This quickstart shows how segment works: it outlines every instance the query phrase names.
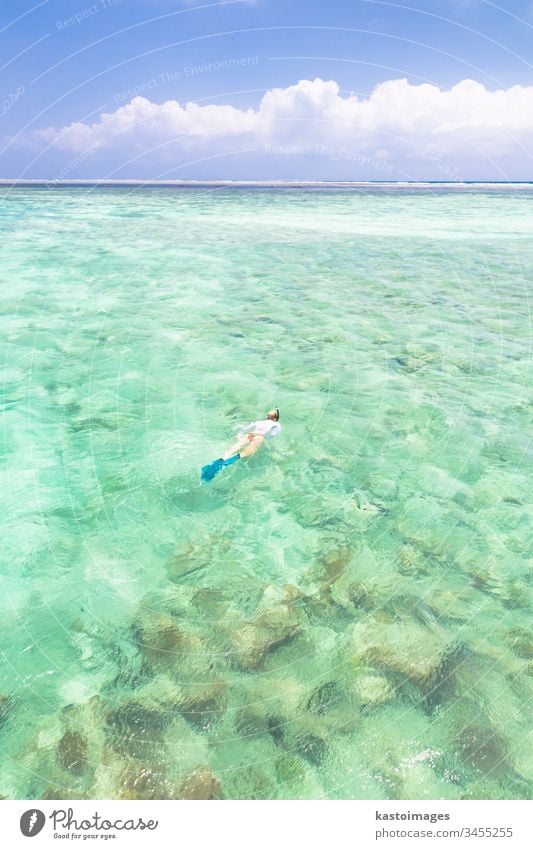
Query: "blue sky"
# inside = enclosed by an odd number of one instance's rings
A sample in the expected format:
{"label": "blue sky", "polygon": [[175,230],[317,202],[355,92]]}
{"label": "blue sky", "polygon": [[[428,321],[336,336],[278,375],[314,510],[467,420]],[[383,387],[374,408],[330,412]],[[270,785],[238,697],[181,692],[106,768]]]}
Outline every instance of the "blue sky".
{"label": "blue sky", "polygon": [[0,177],[9,178],[284,179],[533,179],[533,0],[507,0],[506,5],[480,0],[406,0],[402,2],[265,0],[203,3],[166,0],[20,0],[0,9],[1,79]]}

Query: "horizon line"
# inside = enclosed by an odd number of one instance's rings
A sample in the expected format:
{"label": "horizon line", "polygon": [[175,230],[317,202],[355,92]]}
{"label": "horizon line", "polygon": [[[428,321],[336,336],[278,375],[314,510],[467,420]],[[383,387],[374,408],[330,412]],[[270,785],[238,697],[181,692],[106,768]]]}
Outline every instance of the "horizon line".
{"label": "horizon line", "polygon": [[142,186],[195,187],[237,186],[248,187],[252,186],[281,188],[288,187],[340,187],[349,186],[432,187],[439,186],[456,188],[478,186],[487,186],[533,188],[533,181],[521,180],[457,180],[453,181],[433,180],[300,180],[229,180],[223,179],[201,180],[191,179],[187,180],[117,179],[108,180],[104,178],[62,180],[54,178],[0,178],[0,186],[43,186],[49,188],[57,187],[96,186]]}

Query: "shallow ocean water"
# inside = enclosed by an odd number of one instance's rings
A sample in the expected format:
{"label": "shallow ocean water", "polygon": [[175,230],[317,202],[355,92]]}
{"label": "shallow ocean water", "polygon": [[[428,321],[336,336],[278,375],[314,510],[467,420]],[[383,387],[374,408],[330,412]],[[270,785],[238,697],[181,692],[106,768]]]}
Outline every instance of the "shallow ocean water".
{"label": "shallow ocean water", "polygon": [[[1,795],[7,798],[530,798],[533,769],[530,716],[533,645],[530,577],[533,519],[531,502],[533,191],[130,190],[6,189],[0,191],[2,391],[0,634]],[[198,470],[230,444],[238,425],[256,419],[277,404],[284,433],[253,458],[226,469],[210,486],[200,486]]]}

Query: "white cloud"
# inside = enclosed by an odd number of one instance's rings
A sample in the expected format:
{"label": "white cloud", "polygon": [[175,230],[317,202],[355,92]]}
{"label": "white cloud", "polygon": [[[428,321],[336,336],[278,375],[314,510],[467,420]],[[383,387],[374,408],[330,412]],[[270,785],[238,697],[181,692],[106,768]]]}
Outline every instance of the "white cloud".
{"label": "white cloud", "polygon": [[[530,149],[533,129],[533,86],[515,86],[506,90],[490,91],[474,80],[464,80],[447,91],[430,84],[412,85],[405,79],[390,80],[377,86],[369,97],[343,96],[336,81],[315,79],[268,91],[255,109],[243,110],[228,104],[203,105],[192,102],[182,105],[174,99],[158,104],[144,97],[135,97],[127,104],[110,113],[104,113],[93,124],[75,123],[62,128],[49,128],[31,133],[24,141],[35,150],[51,144],[55,149],[74,153],[93,148],[115,150],[146,151],[169,143],[190,151],[192,147],[203,155],[212,155],[245,146],[258,148],[268,142],[307,144],[349,145],[351,149],[365,152],[379,150],[381,158],[422,157],[428,145],[437,146],[443,155],[479,155],[491,158],[508,155],[522,146]],[[529,154],[521,150],[524,162],[529,161]]]}

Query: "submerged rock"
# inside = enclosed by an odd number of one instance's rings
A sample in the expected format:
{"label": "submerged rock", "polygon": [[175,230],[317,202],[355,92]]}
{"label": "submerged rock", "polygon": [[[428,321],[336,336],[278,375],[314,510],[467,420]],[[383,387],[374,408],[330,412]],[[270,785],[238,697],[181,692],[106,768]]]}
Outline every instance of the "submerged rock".
{"label": "submerged rock", "polygon": [[279,780],[291,784],[299,784],[304,780],[306,773],[306,768],[304,763],[298,756],[287,753],[282,755],[276,760],[275,765],[276,774]]}
{"label": "submerged rock", "polygon": [[425,683],[437,672],[445,654],[447,644],[445,634],[435,629],[426,628],[412,620],[386,622],[378,621],[378,617],[374,616],[354,626],[353,637],[356,658],[365,658],[419,684]]}
{"label": "submerged rock", "polygon": [[[508,608],[513,609],[529,609],[531,602],[531,592],[525,581],[515,580],[502,569],[503,559],[500,564],[488,558],[483,565],[476,563],[468,569],[474,588],[497,598]],[[504,564],[510,574],[514,564],[509,562]]]}
{"label": "submerged rock", "polygon": [[438,353],[434,352],[421,351],[416,353],[405,350],[400,354],[392,358],[389,362],[394,367],[403,370],[408,373],[413,373],[418,371],[427,365],[436,361],[439,357]]}
{"label": "submerged rock", "polygon": [[411,575],[415,576],[427,574],[430,570],[431,564],[430,558],[422,551],[418,548],[411,544],[404,544],[398,552],[399,570],[403,575]]}
{"label": "submerged rock", "polygon": [[150,664],[173,664],[187,649],[187,640],[185,634],[172,617],[165,613],[146,615],[133,627],[139,647],[146,661]]}
{"label": "submerged rock", "polygon": [[325,760],[328,754],[328,746],[325,740],[316,734],[308,733],[297,737],[295,748],[300,756],[316,767],[320,767]]}
{"label": "submerged rock", "polygon": [[138,690],[135,695],[135,702],[137,706],[146,710],[148,717],[159,716],[159,722],[161,726],[174,720],[178,714],[184,717],[189,723],[203,731],[209,730],[222,714],[224,707],[223,699],[226,686],[223,681],[217,679],[196,681],[185,684],[180,684],[165,675],[160,675],[144,687]]}
{"label": "submerged rock", "polygon": [[[329,553],[326,560],[318,561],[321,566],[322,582],[319,587],[319,598],[327,604],[332,603],[343,608],[353,615],[355,607],[371,610],[381,606],[384,599],[389,599],[396,591],[398,583],[398,575],[386,558],[378,558],[375,551],[363,543],[358,543],[354,549],[342,549]],[[324,566],[328,569],[329,575],[325,577]]]}
{"label": "submerged rock", "polygon": [[224,709],[223,698],[226,687],[223,681],[216,680],[209,682],[203,682],[182,687],[179,702],[179,710],[182,716],[190,723],[202,731],[208,731],[221,716]]}
{"label": "submerged rock", "polygon": [[358,726],[360,722],[360,713],[359,706],[350,691],[336,681],[327,681],[314,688],[304,705],[306,711],[306,715],[299,713],[301,720],[295,729],[295,733],[316,735],[329,734],[333,737],[339,735],[352,733]]}
{"label": "submerged rock", "polygon": [[86,738],[79,732],[71,730],[66,730],[60,740],[57,747],[57,757],[60,764],[66,769],[76,774],[83,772],[86,764],[88,749],[88,744]]}
{"label": "submerged rock", "polygon": [[357,677],[354,687],[357,696],[360,702],[363,707],[373,707],[390,700],[394,694],[394,689],[387,679],[380,675],[368,674],[362,674]]}
{"label": "submerged rock", "polygon": [[332,585],[330,591],[331,597],[336,604],[346,609],[351,610],[354,608],[359,608],[365,610],[373,610],[377,605],[377,601],[375,593],[377,589],[383,591],[385,585],[383,577],[381,581],[375,580],[354,580],[352,575],[346,574]]}
{"label": "submerged rock", "polygon": [[334,549],[321,556],[318,561],[319,573],[323,583],[328,585],[338,580],[348,566],[352,556],[352,551],[348,546],[344,546],[337,549]]}
{"label": "submerged rock", "polygon": [[214,547],[214,542],[211,538],[207,538],[199,543],[191,543],[178,546],[166,565],[167,574],[170,580],[178,582],[185,577],[195,572],[208,566],[215,556]]}
{"label": "submerged rock", "polygon": [[497,800],[505,798],[509,800],[509,791],[505,789],[496,781],[481,781],[473,784],[460,796],[461,800],[476,801]]}
{"label": "submerged rock", "polygon": [[49,785],[39,798],[46,801],[51,800],[56,800],[60,798],[65,801],[76,800],[82,800],[89,799],[89,796],[85,793],[81,792],[78,787],[67,787],[63,785]]}
{"label": "submerged rock", "polygon": [[133,730],[143,734],[150,731],[156,733],[160,733],[169,721],[169,717],[158,711],[149,709],[135,701],[131,701],[117,708],[112,710],[107,714],[106,721],[109,727],[115,727],[119,731],[127,732]]}
{"label": "submerged rock", "polygon": [[185,800],[208,800],[219,799],[221,795],[221,784],[219,780],[209,767],[205,766],[196,770],[186,777],[180,786],[178,793],[179,798]]}
{"label": "submerged rock", "polygon": [[122,800],[156,800],[173,799],[174,795],[166,779],[164,767],[159,765],[147,766],[138,761],[132,761],[125,768],[119,777],[120,787],[118,798]]}
{"label": "submerged rock", "polygon": [[447,590],[440,586],[431,590],[426,597],[428,605],[437,616],[446,619],[461,621],[468,621],[476,609],[476,602],[478,602],[478,594],[475,589],[467,585],[459,589]]}
{"label": "submerged rock", "polygon": [[221,715],[224,708],[224,695],[227,687],[223,680],[214,677],[210,671],[211,678],[194,676],[186,682],[180,683],[167,674],[157,676],[147,685],[136,691],[135,703],[148,711],[149,716],[158,716],[161,724],[172,722],[179,715],[183,716],[188,722],[202,730],[208,730]]}
{"label": "submerged rock", "polygon": [[340,579],[349,567],[352,556],[352,550],[347,546],[333,548],[319,556],[308,572],[306,578],[307,602],[310,607],[319,606],[328,606],[332,604],[331,587],[336,581]]}
{"label": "submerged rock", "polygon": [[236,763],[232,769],[226,771],[224,778],[224,798],[237,800],[272,800],[278,798],[279,788],[270,766],[264,767],[258,763]]}
{"label": "submerged rock", "polygon": [[395,499],[398,491],[398,481],[392,477],[389,477],[385,471],[380,472],[373,472],[369,474],[365,481],[365,486],[367,486],[371,494],[378,499],[386,499],[389,503]]}
{"label": "submerged rock", "polygon": [[234,721],[237,732],[241,737],[247,738],[251,738],[270,733],[268,717],[262,713],[251,708],[244,708],[236,712]]}
{"label": "submerged rock", "polygon": [[448,647],[442,658],[441,662],[435,672],[424,682],[418,686],[422,696],[421,704],[427,712],[431,714],[443,704],[453,702],[462,691],[460,684],[460,676],[465,667],[471,660],[471,652],[467,645],[459,643]]}
{"label": "submerged rock", "polygon": [[44,717],[42,722],[39,722],[39,726],[36,735],[36,743],[38,749],[52,749],[57,747],[65,729],[60,716],[56,714]]}
{"label": "submerged rock", "polygon": [[192,603],[200,615],[210,621],[222,619],[226,614],[231,601],[223,590],[208,587],[198,589],[195,593],[192,599]]}
{"label": "submerged rock", "polygon": [[79,793],[69,798],[82,798],[88,782],[94,775],[95,767],[99,760],[102,741],[102,700],[100,696],[94,695],[78,703],[65,705],[58,714],[49,716],[41,728],[37,736],[37,746],[44,752],[48,752],[61,769],[56,775],[55,771],[48,774],[49,778],[54,774],[54,783],[69,784],[64,769],[70,774],[74,794]]}
{"label": "submerged rock", "polygon": [[143,687],[137,687],[135,693],[135,702],[149,711],[158,712],[163,715],[167,713],[174,715],[180,704],[182,693],[180,686],[167,675],[159,675]]}
{"label": "submerged rock", "polygon": [[504,605],[509,609],[530,609],[532,598],[530,589],[525,581],[516,580],[518,581],[506,581],[502,595]]}
{"label": "submerged rock", "polygon": [[280,717],[274,716],[269,716],[267,720],[267,728],[273,740],[277,745],[283,743],[285,736],[284,722]]}
{"label": "submerged rock", "polygon": [[265,621],[260,625],[253,623],[243,626],[235,640],[237,662],[244,670],[253,670],[260,666],[269,652],[278,646],[282,645],[296,635],[299,630],[299,625],[288,617],[285,622],[271,622]]}
{"label": "submerged rock", "polygon": [[264,605],[276,602],[287,604],[293,603],[304,597],[304,593],[300,588],[293,584],[286,584],[282,586],[278,586],[274,584],[269,584],[264,590],[262,598],[262,605]]}
{"label": "submerged rock", "polygon": [[149,753],[162,747],[162,738],[170,720],[170,716],[159,711],[149,709],[135,701],[131,701],[109,711],[105,719],[108,736],[111,744],[117,752],[142,759]]}
{"label": "submerged rock", "polygon": [[311,498],[298,505],[296,516],[298,523],[304,527],[308,528],[349,529],[344,518],[342,508],[339,508],[338,500],[323,495],[319,498]]}
{"label": "submerged rock", "polygon": [[309,698],[306,707],[309,712],[321,715],[326,713],[332,709],[343,698],[343,694],[339,685],[334,680],[321,685],[314,690]]}
{"label": "submerged rock", "polygon": [[8,718],[12,704],[12,701],[10,697],[0,693],[0,725],[5,722]]}
{"label": "submerged rock", "polygon": [[462,760],[478,771],[494,776],[503,775],[509,768],[507,745],[502,736],[489,725],[478,725],[471,723],[460,730],[456,737],[457,750]]}
{"label": "submerged rock", "polygon": [[512,650],[520,657],[527,660],[533,659],[533,633],[528,629],[515,629],[508,632],[507,637]]}
{"label": "submerged rock", "polygon": [[281,589],[269,587],[265,592],[264,596],[253,617],[240,623],[236,623],[229,636],[233,647],[233,653],[239,666],[246,670],[252,670],[258,668],[272,650],[286,643],[300,632],[302,625],[302,613],[292,604],[292,588]]}

